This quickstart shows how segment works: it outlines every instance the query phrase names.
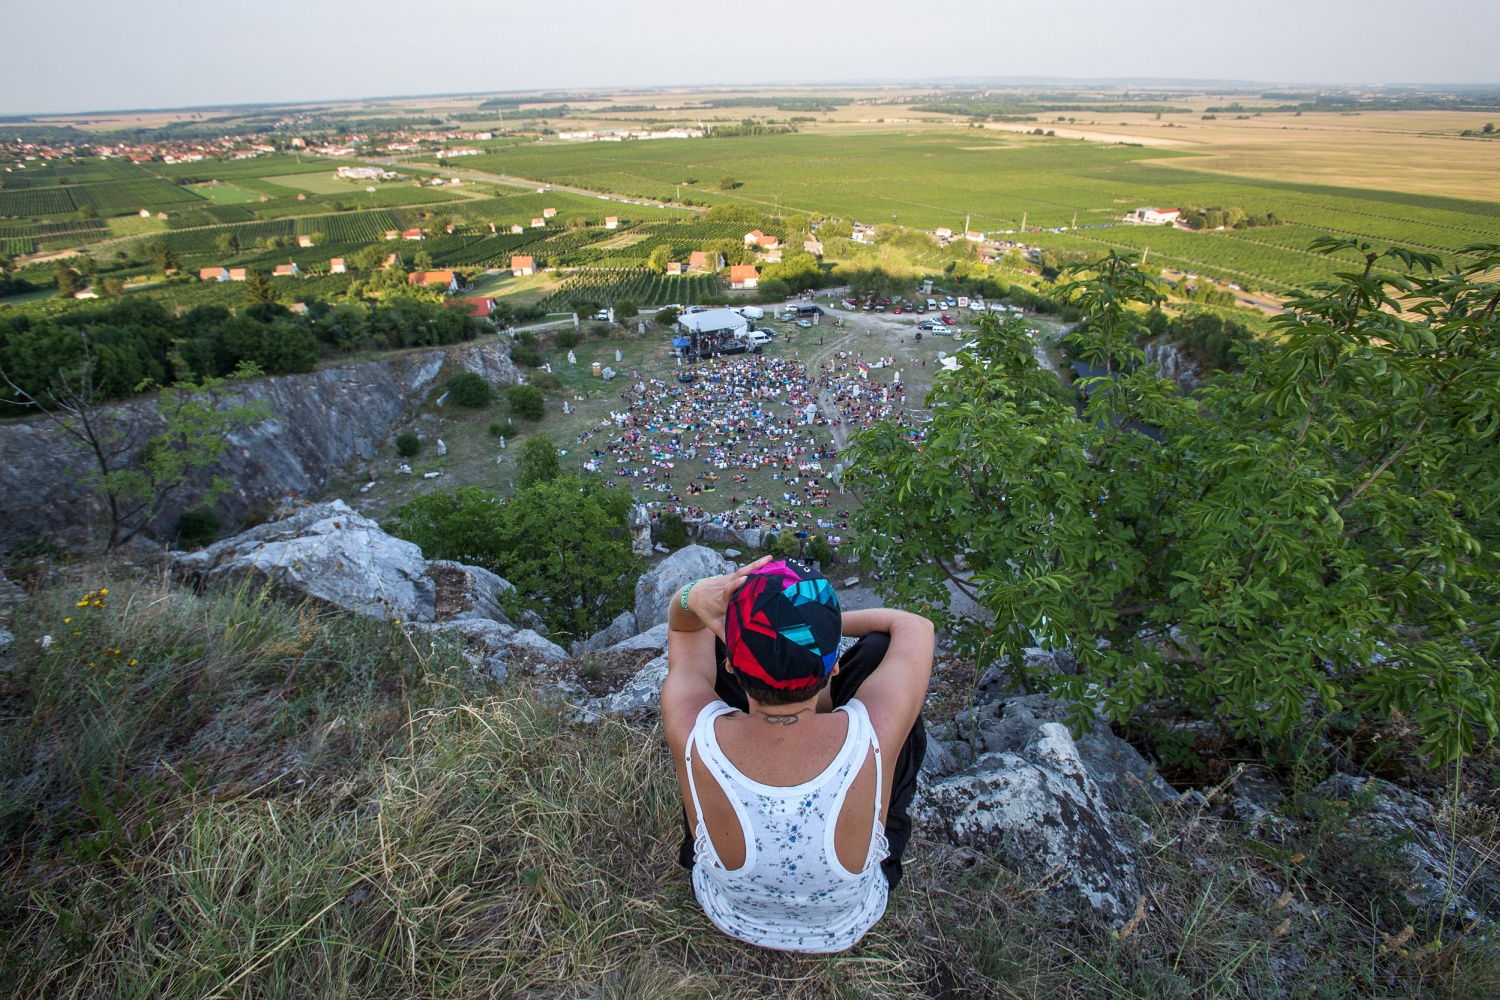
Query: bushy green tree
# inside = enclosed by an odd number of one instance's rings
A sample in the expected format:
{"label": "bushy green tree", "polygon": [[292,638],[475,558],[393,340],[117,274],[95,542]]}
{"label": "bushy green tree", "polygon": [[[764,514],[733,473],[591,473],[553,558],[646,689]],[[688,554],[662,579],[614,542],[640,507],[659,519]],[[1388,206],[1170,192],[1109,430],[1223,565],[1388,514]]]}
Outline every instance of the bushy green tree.
{"label": "bushy green tree", "polygon": [[689,538],[686,527],[680,514],[673,512],[665,512],[661,518],[661,544],[674,551],[687,545]]}
{"label": "bushy green tree", "polygon": [[525,441],[517,458],[518,470],[517,484],[519,488],[524,488],[543,482],[554,480],[562,474],[556,445],[547,434],[536,434]]}
{"label": "bushy green tree", "polygon": [[463,372],[451,378],[447,384],[450,397],[456,405],[473,408],[480,408],[490,405],[492,394],[491,388],[482,376],[474,372]]}
{"label": "bushy green tree", "polygon": [[245,297],[251,304],[275,302],[275,293],[269,278],[260,268],[253,266],[247,266],[245,270]]}
{"label": "bushy green tree", "polygon": [[421,442],[416,434],[409,432],[401,432],[395,440],[395,446],[398,454],[402,457],[408,458],[415,457],[421,451]]}
{"label": "bushy green tree", "polygon": [[[1497,733],[1500,578],[1494,557],[1500,504],[1500,284],[1484,276],[1500,263],[1500,244],[1469,247],[1461,273],[1435,274],[1437,258],[1324,238],[1315,251],[1358,254],[1358,264],[1294,299],[1275,325],[1280,344],[1246,359],[1243,371],[1218,377],[1189,399],[1142,361],[1140,307],[1161,296],[1122,254],[1067,272],[1061,292],[1086,320],[1083,358],[1109,374],[1090,381],[1083,416],[1053,397],[1023,323],[980,320],[977,348],[959,353],[960,369],[938,377],[928,402],[935,417],[920,448],[900,429],[881,424],[856,436],[847,481],[864,496],[855,518],[860,552],[882,564],[882,585],[895,603],[935,608],[982,668],[1005,661],[1015,681],[1100,705],[1117,721],[1148,705],[1214,716],[1245,736],[1271,736],[1337,711],[1414,718],[1434,760],[1450,760]],[[1051,677],[1027,667],[1021,649],[1038,643],[1074,651],[1077,672]],[[946,583],[975,598],[993,622],[946,615]]]}
{"label": "bushy green tree", "polygon": [[568,476],[531,484],[507,498],[474,487],[427,494],[397,509],[393,532],[419,545],[427,557],[454,559],[488,568],[516,585],[510,600],[511,610],[530,609],[540,614],[553,631],[582,638],[607,625],[631,601],[639,563],[632,554],[625,520],[630,497],[625,492],[590,486]]}
{"label": "bushy green tree", "polygon": [[545,416],[544,397],[540,389],[532,385],[515,385],[507,389],[507,401],[512,414],[526,419],[539,420]]}
{"label": "bushy green tree", "polygon": [[672,259],[671,250],[665,244],[655,248],[648,257],[647,268],[657,274],[664,274]]}

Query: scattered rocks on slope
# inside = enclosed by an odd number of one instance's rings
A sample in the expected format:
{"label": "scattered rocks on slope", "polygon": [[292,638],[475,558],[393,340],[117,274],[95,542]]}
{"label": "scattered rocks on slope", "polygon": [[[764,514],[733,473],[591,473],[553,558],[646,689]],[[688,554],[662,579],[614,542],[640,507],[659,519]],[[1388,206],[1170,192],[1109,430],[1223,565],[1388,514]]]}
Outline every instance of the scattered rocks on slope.
{"label": "scattered rocks on slope", "polygon": [[691,580],[732,572],[736,567],[714,550],[698,545],[689,545],[670,555],[654,568],[641,576],[637,583],[635,593],[635,613],[638,629],[648,629],[667,621],[668,603],[677,590]]}
{"label": "scattered rocks on slope", "polygon": [[505,680],[514,665],[524,662],[529,665],[554,664],[567,660],[567,652],[531,629],[524,629],[494,620],[471,618],[438,623],[415,623],[410,628],[436,635],[444,635],[462,642],[466,658],[476,668],[489,673],[498,680]]}
{"label": "scattered rocks on slope", "polygon": [[1136,859],[1137,823],[1110,813],[1108,797],[1090,773],[1066,726],[1047,721],[1034,728],[1032,738],[1017,752],[987,753],[959,773],[920,786],[911,810],[913,819],[927,830],[949,840],[998,857],[1033,878],[1053,880],[1073,886],[1097,912],[1122,921],[1133,913],[1141,892]]}
{"label": "scattered rocks on slope", "polygon": [[468,619],[488,619],[510,624],[510,620],[499,605],[504,593],[515,589],[513,585],[489,570],[446,560],[430,560],[427,572],[436,585],[435,602],[435,618],[439,621],[451,621]]}
{"label": "scattered rocks on slope", "polygon": [[668,624],[664,622],[651,628],[616,643],[607,648],[609,652],[623,652],[633,650],[648,650],[663,652],[667,649]]}
{"label": "scattered rocks on slope", "polygon": [[599,721],[605,714],[630,719],[648,716],[659,709],[661,689],[668,673],[667,655],[663,653],[645,664],[617,691],[609,695],[585,700],[575,706],[574,717],[576,721],[591,723]]}

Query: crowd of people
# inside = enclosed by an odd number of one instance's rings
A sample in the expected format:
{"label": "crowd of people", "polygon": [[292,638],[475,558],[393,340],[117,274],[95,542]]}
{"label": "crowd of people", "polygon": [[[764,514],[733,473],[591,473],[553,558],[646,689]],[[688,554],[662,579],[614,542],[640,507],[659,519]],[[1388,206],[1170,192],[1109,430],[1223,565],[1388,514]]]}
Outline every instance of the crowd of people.
{"label": "crowd of people", "polygon": [[[845,432],[866,428],[879,421],[888,421],[904,428],[913,440],[922,440],[926,434],[908,409],[906,389],[894,357],[880,357],[867,361],[862,352],[838,351],[822,368],[817,385],[819,389],[830,397],[839,414],[831,426],[842,428]],[[883,381],[872,372],[892,370],[891,381]]]}

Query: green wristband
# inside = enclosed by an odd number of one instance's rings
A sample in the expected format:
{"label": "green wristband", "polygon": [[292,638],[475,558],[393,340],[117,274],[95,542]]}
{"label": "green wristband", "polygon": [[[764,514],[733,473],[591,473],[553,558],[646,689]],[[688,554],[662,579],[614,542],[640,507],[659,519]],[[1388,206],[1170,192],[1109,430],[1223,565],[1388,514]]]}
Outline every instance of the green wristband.
{"label": "green wristband", "polygon": [[680,600],[681,607],[685,611],[689,610],[688,603],[688,594],[696,583],[701,581],[702,577],[689,582],[683,589]]}

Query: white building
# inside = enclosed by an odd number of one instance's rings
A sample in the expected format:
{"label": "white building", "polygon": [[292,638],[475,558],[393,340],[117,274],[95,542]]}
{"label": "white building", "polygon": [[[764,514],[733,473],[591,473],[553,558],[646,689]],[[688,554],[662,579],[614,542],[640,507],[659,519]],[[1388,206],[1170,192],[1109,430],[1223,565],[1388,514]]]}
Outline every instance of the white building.
{"label": "white building", "polygon": [[1123,221],[1134,224],[1155,225],[1168,225],[1175,224],[1180,216],[1180,211],[1176,209],[1162,209],[1154,207],[1141,207],[1123,217]]}
{"label": "white building", "polygon": [[717,308],[695,313],[684,314],[678,318],[678,325],[685,334],[716,335],[726,335],[738,338],[749,332],[749,321],[743,316],[727,308]]}

